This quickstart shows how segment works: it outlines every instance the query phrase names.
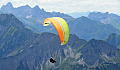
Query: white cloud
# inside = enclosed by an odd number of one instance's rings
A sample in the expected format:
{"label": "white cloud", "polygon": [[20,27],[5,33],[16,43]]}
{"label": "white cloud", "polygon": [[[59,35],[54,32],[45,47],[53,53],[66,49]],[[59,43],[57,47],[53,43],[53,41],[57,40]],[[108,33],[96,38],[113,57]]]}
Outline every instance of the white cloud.
{"label": "white cloud", "polygon": [[6,0],[1,0],[0,5],[1,6],[7,4],[8,2],[12,2],[13,6],[16,7],[28,4],[29,5],[32,7],[36,6],[34,5],[39,5],[41,9],[42,8],[43,8],[47,11],[58,11],[66,13],[75,12],[82,12],[93,11],[108,12],[106,11],[113,13],[120,14],[120,0],[8,0],[10,1]]}

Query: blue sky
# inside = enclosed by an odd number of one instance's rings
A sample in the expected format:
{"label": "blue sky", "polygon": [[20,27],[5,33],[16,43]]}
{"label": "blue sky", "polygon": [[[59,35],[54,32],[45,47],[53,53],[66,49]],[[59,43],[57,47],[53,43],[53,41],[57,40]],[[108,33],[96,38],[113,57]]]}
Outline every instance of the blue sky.
{"label": "blue sky", "polygon": [[0,3],[0,7],[3,5],[8,4],[6,3],[11,2],[15,8],[16,7],[22,6],[27,4],[31,6],[32,7],[36,6],[34,5],[39,5],[40,8],[43,8],[47,11],[51,11],[49,12],[54,11],[66,13],[79,12],[95,11],[106,12],[108,12],[118,14],[120,14],[120,0],[1,0]]}

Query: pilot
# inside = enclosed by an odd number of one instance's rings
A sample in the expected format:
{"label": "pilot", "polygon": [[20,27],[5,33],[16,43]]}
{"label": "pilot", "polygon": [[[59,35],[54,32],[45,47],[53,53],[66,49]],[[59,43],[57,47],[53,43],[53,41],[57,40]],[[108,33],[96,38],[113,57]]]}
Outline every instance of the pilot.
{"label": "pilot", "polygon": [[51,63],[55,63],[57,62],[53,59],[52,58],[51,56],[50,61]]}
{"label": "pilot", "polygon": [[48,24],[50,23],[46,23],[44,24]]}

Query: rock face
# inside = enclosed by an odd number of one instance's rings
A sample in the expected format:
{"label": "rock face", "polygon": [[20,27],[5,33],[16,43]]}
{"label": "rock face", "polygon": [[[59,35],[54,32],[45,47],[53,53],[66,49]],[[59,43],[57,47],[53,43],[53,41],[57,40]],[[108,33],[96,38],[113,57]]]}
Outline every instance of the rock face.
{"label": "rock face", "polygon": [[99,22],[94,21],[86,17],[81,17],[76,19],[75,19],[69,22],[68,24],[70,29],[70,33],[73,34],[77,35],[79,38],[82,38],[86,40],[95,39],[100,39],[100,40],[104,39],[110,35],[112,33],[120,33],[120,31],[115,28],[111,25],[107,24],[109,25],[103,24]]}
{"label": "rock face", "polygon": [[1,38],[0,45],[0,49],[1,47],[0,51],[1,49],[0,54],[0,58],[2,58],[6,57],[7,54],[13,51],[14,48],[14,52],[16,48],[17,49],[21,47],[22,49],[22,45],[26,43],[24,42],[28,40],[26,39],[33,38],[32,35],[35,35],[32,33],[33,32],[27,29],[24,28],[26,27],[22,24],[23,23],[19,21],[14,15],[10,14],[0,14],[0,40]]}
{"label": "rock face", "polygon": [[116,28],[120,30],[120,27],[119,29],[120,25],[120,16],[119,16],[115,14],[110,13],[112,14],[107,13],[109,12],[104,13],[98,12],[93,12],[89,14],[88,17],[89,18],[93,20],[98,21],[105,24],[110,24]]}
{"label": "rock face", "polygon": [[91,40],[83,46],[84,47],[80,50],[83,55],[82,54],[81,58],[84,58],[85,62],[89,65],[94,65],[96,61],[97,62],[98,62],[99,65],[101,59],[103,59],[103,57],[106,57],[107,60],[105,60],[109,62],[113,60],[111,59],[115,56],[120,55],[118,53],[120,50],[118,49],[117,49],[109,44],[103,41],[99,40],[91,39],[93,40]]}
{"label": "rock face", "polygon": [[[60,41],[58,35],[51,33],[45,33],[37,34],[25,28],[25,27],[14,15],[10,14],[0,14],[0,55],[0,70],[51,70],[49,69],[54,70],[70,70],[77,69],[75,70],[84,69],[89,69],[95,66],[95,67],[102,64],[106,62],[114,63],[118,63],[120,62],[120,58],[119,53],[120,55],[120,50],[112,46],[106,42],[99,40],[91,39],[93,40],[88,41],[88,42],[82,39],[80,39],[75,35],[71,35],[67,44],[63,46],[60,45]],[[51,64],[49,61],[49,59],[51,56],[58,62],[55,64]],[[112,65],[114,65],[113,63]],[[119,65],[118,66],[119,68]]]}

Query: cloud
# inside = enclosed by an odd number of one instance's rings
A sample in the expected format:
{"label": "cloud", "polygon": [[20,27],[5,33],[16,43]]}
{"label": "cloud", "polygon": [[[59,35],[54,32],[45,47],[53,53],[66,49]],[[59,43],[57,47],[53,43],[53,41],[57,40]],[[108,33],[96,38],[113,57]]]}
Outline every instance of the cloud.
{"label": "cloud", "polygon": [[120,14],[119,9],[120,11],[120,0],[8,0],[10,1],[6,0],[1,0],[0,5],[1,6],[7,4],[8,2],[12,2],[13,6],[16,7],[17,7],[28,4],[29,5],[32,7],[36,6],[34,5],[39,5],[41,9],[42,8],[43,8],[47,11],[57,11],[65,13],[76,12],[82,12],[93,11],[108,12],[106,11],[113,13]]}

